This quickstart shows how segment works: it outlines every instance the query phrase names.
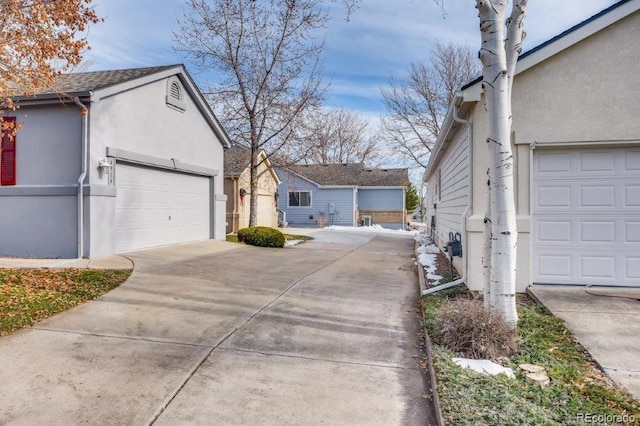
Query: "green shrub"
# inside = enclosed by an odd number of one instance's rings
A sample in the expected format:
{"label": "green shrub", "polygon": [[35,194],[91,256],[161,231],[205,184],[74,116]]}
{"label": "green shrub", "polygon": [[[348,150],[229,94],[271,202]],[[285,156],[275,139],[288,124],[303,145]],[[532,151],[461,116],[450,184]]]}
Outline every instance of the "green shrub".
{"label": "green shrub", "polygon": [[259,227],[244,228],[239,230],[237,234],[239,241],[251,245],[263,247],[284,247],[285,241],[285,236],[278,230],[273,228],[257,226]]}

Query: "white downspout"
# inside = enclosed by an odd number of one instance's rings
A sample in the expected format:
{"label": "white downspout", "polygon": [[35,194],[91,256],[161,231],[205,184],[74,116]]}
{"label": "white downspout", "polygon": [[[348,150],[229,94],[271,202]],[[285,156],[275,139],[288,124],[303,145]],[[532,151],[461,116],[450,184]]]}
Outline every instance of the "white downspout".
{"label": "white downspout", "polygon": [[406,220],[407,216],[406,205],[406,192],[407,188],[403,186],[403,190],[402,203],[403,204],[402,211],[402,230],[406,230]]}
{"label": "white downspout", "polygon": [[351,226],[356,227],[357,225],[357,212],[358,208],[357,197],[358,196],[357,187],[354,187],[353,190],[353,225]]}
{"label": "white downspout", "polygon": [[78,188],[77,195],[78,199],[77,204],[78,217],[77,224],[78,228],[77,255],[77,259],[82,259],[84,251],[84,210],[83,206],[84,202],[84,195],[83,186],[87,171],[87,155],[88,133],[88,107],[80,101],[79,97],[75,97],[74,102],[81,108],[82,122],[82,144],[81,155],[82,159],[81,168],[81,173],[77,180]]}
{"label": "white downspout", "polygon": [[453,117],[455,121],[466,125],[468,130],[469,158],[469,173],[468,177],[469,183],[469,201],[468,205],[461,216],[463,240],[463,271],[462,275],[459,279],[427,289],[422,292],[422,296],[426,295],[457,286],[466,282],[467,278],[468,251],[469,243],[468,245],[467,228],[466,223],[468,217],[472,214],[473,196],[473,135],[472,124],[470,120],[465,120],[459,117],[457,107],[454,107],[453,113]]}
{"label": "white downspout", "polygon": [[[233,202],[232,219],[231,217],[232,222],[231,233],[237,233],[236,224],[236,217],[239,216],[239,210],[238,206],[239,200],[239,192],[238,185],[239,177],[233,179]],[[238,227],[239,229],[239,222]],[[277,205],[276,208],[277,210]]]}

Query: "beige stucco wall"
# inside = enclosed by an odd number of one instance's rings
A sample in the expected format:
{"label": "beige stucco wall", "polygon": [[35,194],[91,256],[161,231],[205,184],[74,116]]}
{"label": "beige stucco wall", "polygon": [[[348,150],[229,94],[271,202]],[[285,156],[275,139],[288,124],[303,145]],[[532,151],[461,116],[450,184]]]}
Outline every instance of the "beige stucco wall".
{"label": "beige stucco wall", "polygon": [[[637,89],[640,85],[640,45],[634,41],[640,40],[640,11],[620,21],[517,75],[514,82],[513,97],[513,131],[516,197],[518,235],[517,290],[522,293],[531,282],[530,164],[532,153],[530,144],[536,142],[537,146],[558,145],[579,147],[630,144],[640,144],[640,121],[637,116],[638,108]],[[487,136],[487,120],[484,101],[471,105],[469,116],[473,123],[473,198],[472,215],[467,219],[468,259],[467,283],[470,289],[480,291],[482,286],[483,221],[487,198],[486,186],[488,161]]]}
{"label": "beige stucco wall", "polygon": [[[250,204],[250,171],[248,167],[239,178],[225,178],[225,193],[228,197],[227,208],[227,232],[230,233],[249,226]],[[258,173],[260,173],[258,185],[258,226],[277,227],[278,218],[274,195],[277,189],[277,184],[272,171],[268,171],[266,162],[258,166]],[[239,190],[243,187],[247,192],[244,198],[244,202],[240,199]],[[236,216],[236,221],[235,226],[232,220]],[[233,186],[236,180],[237,185]]]}
{"label": "beige stucco wall", "polygon": [[514,128],[518,143],[529,143],[535,141],[539,143],[601,141],[637,139],[640,134],[640,121],[638,117],[638,100],[637,91],[640,86],[640,32],[640,12],[636,12],[575,45],[518,75],[515,80],[513,101],[514,115]]}

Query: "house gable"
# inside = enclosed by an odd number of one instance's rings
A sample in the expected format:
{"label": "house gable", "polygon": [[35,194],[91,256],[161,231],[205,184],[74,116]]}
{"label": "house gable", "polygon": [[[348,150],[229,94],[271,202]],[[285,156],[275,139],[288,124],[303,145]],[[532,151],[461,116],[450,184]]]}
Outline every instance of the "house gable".
{"label": "house gable", "polygon": [[[224,238],[223,157],[223,147],[228,145],[228,139],[182,65],[140,69],[74,74],[61,77],[60,93],[44,93],[32,98],[19,99],[20,108],[15,114],[21,127],[16,160],[16,186],[0,188],[2,203],[9,206],[0,215],[5,222],[15,224],[0,244],[0,254],[43,257],[103,256],[113,254],[116,249],[125,250],[209,238]],[[172,81],[179,83],[178,103],[168,105],[166,97]]]}
{"label": "house gable", "polygon": [[[640,39],[640,0],[624,0],[521,56],[514,81],[512,102],[513,110],[514,175],[518,235],[517,290],[522,292],[532,281],[533,258],[541,221],[531,207],[532,200],[541,195],[530,191],[537,189],[530,167],[540,163],[540,156],[563,149],[573,152],[567,158],[579,159],[587,164],[590,158],[619,158],[626,147],[639,145],[640,125],[635,116],[637,102],[633,88],[640,86],[640,78],[637,68],[640,49],[632,40]],[[428,217],[435,217],[433,233],[441,246],[450,231],[462,233],[464,259],[457,258],[456,268],[464,274],[468,286],[473,290],[482,290],[482,269],[484,218],[487,201],[487,171],[489,163],[487,145],[487,115],[481,96],[479,79],[463,87],[450,106],[423,177],[428,184]],[[472,177],[467,203],[458,206],[459,222],[455,223],[442,219],[453,211],[449,205],[443,205],[449,194],[455,194],[455,181],[447,178],[446,170],[454,161],[460,134],[468,133],[470,146],[467,175]],[[575,224],[571,231],[572,244],[579,239],[585,223],[602,217],[594,213],[595,208],[582,206],[569,212]],[[582,195],[572,190],[571,199],[575,206]],[[589,243],[578,242],[582,251],[588,250]],[[573,183],[579,176],[567,176]],[[594,169],[599,170],[605,166],[598,164]],[[566,182],[557,182],[561,187]]]}
{"label": "house gable", "polygon": [[[249,225],[251,187],[250,182],[250,148],[233,148],[225,152],[224,166],[225,172],[225,193],[228,197],[227,206],[227,232],[234,232]],[[260,151],[258,157],[260,162],[258,166],[258,203],[257,222],[259,226],[277,227],[278,223],[276,201],[278,187],[280,180],[275,170],[264,151]]]}
{"label": "house gable", "polygon": [[[361,215],[371,216],[374,222],[391,227],[402,228],[405,221],[404,207],[406,186],[408,182],[408,169],[365,169],[358,162],[349,164],[309,165],[281,168],[282,183],[280,187],[280,197],[279,208],[287,213],[287,221],[293,225],[313,226],[318,223],[318,214],[326,224],[353,226],[362,222]],[[312,205],[303,207],[290,205],[288,198],[291,192],[309,192]]]}
{"label": "house gable", "polygon": [[[355,221],[354,211],[355,197],[355,186],[337,185],[321,185],[287,168],[277,167],[277,173],[280,177],[278,208],[286,213],[286,220],[290,226],[317,226],[321,224],[332,225],[353,226]],[[290,206],[289,199],[292,194],[305,193],[303,197],[306,201],[307,193],[311,205],[299,206]]]}

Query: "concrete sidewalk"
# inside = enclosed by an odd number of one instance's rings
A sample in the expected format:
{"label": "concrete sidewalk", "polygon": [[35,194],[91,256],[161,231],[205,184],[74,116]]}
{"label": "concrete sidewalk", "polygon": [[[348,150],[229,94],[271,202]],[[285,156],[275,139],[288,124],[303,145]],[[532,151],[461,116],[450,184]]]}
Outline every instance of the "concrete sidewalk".
{"label": "concrete sidewalk", "polygon": [[127,254],[136,266],[128,282],[99,298],[0,340],[0,423],[15,425],[120,424],[323,425],[433,425],[428,383],[421,367],[417,287],[411,259],[413,239],[325,232],[314,233],[315,240],[288,249],[264,249],[228,243],[184,245]]}
{"label": "concrete sidewalk", "polygon": [[[547,307],[552,313],[565,321],[566,325],[612,380],[628,389],[635,398],[640,400],[640,301],[631,299],[640,299],[640,289],[603,287],[591,287],[586,292],[583,286],[533,285],[528,290],[532,297]],[[622,297],[609,297],[604,295],[624,296]]]}
{"label": "concrete sidewalk", "polygon": [[239,248],[238,244],[224,241],[208,240],[190,243],[173,245],[135,252],[116,255],[107,256],[98,258],[68,259],[17,258],[11,257],[0,257],[0,268],[25,269],[35,269],[39,268],[56,269],[76,268],[81,269],[131,269],[135,267],[131,256],[148,260],[154,258],[164,261],[168,259],[174,261],[231,250]]}
{"label": "concrete sidewalk", "polygon": [[23,269],[37,269],[41,268],[54,269],[64,269],[68,268],[87,269],[132,269],[133,265],[132,261],[123,256],[114,255],[105,257],[92,259],[82,258],[84,259],[50,259],[0,257],[0,268]]}

